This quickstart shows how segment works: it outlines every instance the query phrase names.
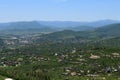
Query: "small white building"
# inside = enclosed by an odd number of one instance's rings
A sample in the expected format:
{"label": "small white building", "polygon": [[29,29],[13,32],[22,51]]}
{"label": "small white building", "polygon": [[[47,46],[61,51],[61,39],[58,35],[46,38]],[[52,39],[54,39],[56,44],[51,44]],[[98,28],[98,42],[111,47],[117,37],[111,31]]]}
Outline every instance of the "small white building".
{"label": "small white building", "polygon": [[7,78],[4,80],[14,80],[11,78]]}

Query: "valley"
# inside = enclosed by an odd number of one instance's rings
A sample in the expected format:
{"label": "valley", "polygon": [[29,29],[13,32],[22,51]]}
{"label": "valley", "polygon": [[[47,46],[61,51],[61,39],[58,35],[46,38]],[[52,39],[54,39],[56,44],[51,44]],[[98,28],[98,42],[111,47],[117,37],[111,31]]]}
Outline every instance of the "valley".
{"label": "valley", "polygon": [[[1,80],[3,80],[3,76],[7,77],[12,78],[15,80],[120,80],[120,29],[120,25],[119,23],[111,24],[106,25],[92,29],[81,30],[77,31],[73,29],[74,30],[66,30],[68,29],[59,30],[53,29],[55,28],[50,29],[50,27],[43,27],[43,23],[41,29],[41,25],[36,22],[34,22],[20,23],[22,22],[13,24],[12,22],[13,29],[2,30],[0,36],[0,75]],[[22,27],[27,27],[23,31]]]}

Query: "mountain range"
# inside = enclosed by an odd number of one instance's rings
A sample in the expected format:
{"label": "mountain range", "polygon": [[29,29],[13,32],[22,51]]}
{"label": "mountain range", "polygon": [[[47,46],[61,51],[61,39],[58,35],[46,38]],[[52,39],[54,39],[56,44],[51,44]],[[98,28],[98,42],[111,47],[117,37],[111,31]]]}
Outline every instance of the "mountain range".
{"label": "mountain range", "polygon": [[68,27],[72,27],[85,26],[98,27],[99,27],[111,24],[118,23],[120,22],[120,21],[114,20],[101,20],[97,21],[89,22],[84,22],[70,21],[39,21],[39,23],[44,25],[56,27],[61,27],[59,28],[63,27],[67,28]]}
{"label": "mountain range", "polygon": [[81,40],[86,39],[88,40],[91,39],[89,40],[94,39],[96,40],[97,38],[97,40],[106,39],[120,37],[120,23],[115,23],[117,24],[112,24],[97,28],[93,30],[82,31],[78,31],[66,30],[60,31],[45,35],[41,36],[45,40],[49,39],[50,41],[50,39],[53,40],[58,40],[59,39],[63,40],[67,40],[70,41],[67,39],[83,39]]}
{"label": "mountain range", "polygon": [[114,20],[99,20],[101,21],[89,22],[81,22],[65,21],[30,21],[14,22],[4,23],[0,23],[0,30],[10,30],[14,31],[19,30],[30,30],[32,29],[33,31],[36,30],[40,32],[50,32],[57,31],[66,30],[81,31],[91,30],[95,29],[99,27],[101,27],[112,24],[119,23],[120,21]]}

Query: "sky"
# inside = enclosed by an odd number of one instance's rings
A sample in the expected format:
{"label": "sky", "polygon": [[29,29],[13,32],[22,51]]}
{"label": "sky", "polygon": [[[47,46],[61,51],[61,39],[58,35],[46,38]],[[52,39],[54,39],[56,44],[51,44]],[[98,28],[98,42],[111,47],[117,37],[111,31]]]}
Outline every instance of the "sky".
{"label": "sky", "polygon": [[108,19],[116,20],[120,20],[120,0],[0,0],[0,22],[4,22],[21,21],[31,21],[35,20],[42,21],[92,21]]}

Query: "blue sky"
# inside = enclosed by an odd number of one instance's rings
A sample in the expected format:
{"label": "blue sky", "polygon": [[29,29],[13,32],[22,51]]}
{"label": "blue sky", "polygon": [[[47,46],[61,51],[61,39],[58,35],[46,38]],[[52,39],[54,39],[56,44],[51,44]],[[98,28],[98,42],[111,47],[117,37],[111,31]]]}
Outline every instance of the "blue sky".
{"label": "blue sky", "polygon": [[29,21],[36,20],[53,21],[57,20],[62,21],[91,21],[102,20],[107,19],[120,20],[120,0],[0,0],[0,22],[4,22],[19,21]]}

